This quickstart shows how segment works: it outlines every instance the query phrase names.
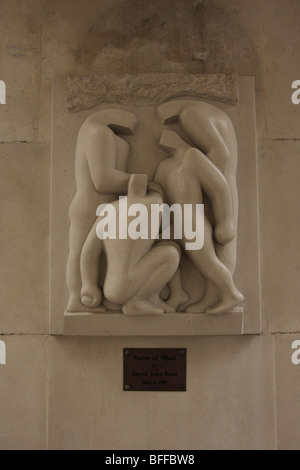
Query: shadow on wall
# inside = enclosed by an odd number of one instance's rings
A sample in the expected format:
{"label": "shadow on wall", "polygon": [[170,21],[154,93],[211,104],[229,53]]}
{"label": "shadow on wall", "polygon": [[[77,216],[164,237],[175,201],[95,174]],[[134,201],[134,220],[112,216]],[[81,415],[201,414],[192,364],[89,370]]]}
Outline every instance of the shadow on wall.
{"label": "shadow on wall", "polygon": [[76,52],[77,73],[113,73],[117,74],[132,73],[186,72],[195,73],[233,73],[246,74],[251,70],[259,70],[259,60],[258,53],[250,38],[246,36],[237,19],[237,12],[227,8],[224,1],[186,0],[112,0],[108,9],[105,1],[98,17],[90,27],[80,47]]}

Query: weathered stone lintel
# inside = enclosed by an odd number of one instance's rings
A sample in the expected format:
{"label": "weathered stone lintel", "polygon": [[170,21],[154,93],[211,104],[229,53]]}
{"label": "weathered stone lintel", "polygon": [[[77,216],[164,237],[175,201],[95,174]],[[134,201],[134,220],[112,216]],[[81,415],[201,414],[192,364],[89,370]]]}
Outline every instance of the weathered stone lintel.
{"label": "weathered stone lintel", "polygon": [[167,100],[185,96],[185,97],[202,98],[215,101],[225,102],[233,105],[237,104],[239,92],[238,81],[237,77],[233,75],[215,74],[208,75],[200,74],[187,74],[164,73],[160,74],[139,74],[133,75],[127,74],[120,76],[114,75],[92,76],[74,76],[68,78],[68,93],[67,97],[68,109],[73,112],[77,112],[83,110],[92,108],[102,103],[118,103],[124,105],[157,105]]}

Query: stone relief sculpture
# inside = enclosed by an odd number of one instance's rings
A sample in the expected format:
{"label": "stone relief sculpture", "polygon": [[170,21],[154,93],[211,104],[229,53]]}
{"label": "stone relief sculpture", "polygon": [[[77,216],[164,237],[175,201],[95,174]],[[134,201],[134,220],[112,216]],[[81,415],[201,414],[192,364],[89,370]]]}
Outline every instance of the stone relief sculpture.
{"label": "stone relief sculpture", "polygon": [[[156,169],[153,181],[149,181],[146,174],[130,174],[125,170],[131,146],[120,136],[134,133],[138,118],[133,113],[118,109],[106,109],[93,114],[83,123],[78,135],[76,150],[75,172],[77,189],[70,208],[70,245],[67,269],[67,283],[70,295],[67,312],[89,311],[94,312],[116,310],[128,315],[158,315],[180,311],[195,313],[224,314],[243,301],[243,296],[234,283],[233,278],[236,262],[236,249],[238,206],[238,197],[236,184],[237,146],[234,128],[228,115],[215,106],[197,100],[173,100],[158,106],[157,113],[161,122],[161,136],[157,147],[165,152],[165,157]],[[157,228],[157,237],[105,237],[99,233],[99,222],[109,203],[114,209],[117,222],[124,209],[123,204],[124,199],[129,207],[139,203],[149,210],[155,204],[178,205],[182,208],[189,203],[194,220],[197,205],[204,204],[204,243],[200,249],[186,250],[188,240],[182,227],[183,238],[176,240],[172,237],[162,240],[158,233],[162,231],[161,220]],[[181,264],[186,256],[205,281],[204,295],[196,303],[183,288]],[[140,215],[140,222],[149,224],[149,211]],[[95,212],[101,206],[102,211]]]}

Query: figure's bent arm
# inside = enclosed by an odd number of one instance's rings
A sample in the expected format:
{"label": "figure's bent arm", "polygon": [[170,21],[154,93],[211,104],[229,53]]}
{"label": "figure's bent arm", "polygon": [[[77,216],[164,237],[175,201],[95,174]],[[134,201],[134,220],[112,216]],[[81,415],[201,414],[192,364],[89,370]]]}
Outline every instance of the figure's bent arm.
{"label": "figure's bent arm", "polygon": [[[188,151],[189,153],[188,157],[192,171],[197,177],[201,186],[211,202],[215,221],[215,240],[221,244],[225,244],[232,240],[236,235],[234,226],[231,193],[228,182],[218,168],[200,151],[197,149],[193,148]],[[224,226],[226,226],[226,231],[223,231]]]}
{"label": "figure's bent arm", "polygon": [[228,115],[220,109],[208,103],[199,101],[175,100],[158,106],[157,111],[159,118],[163,124],[178,122],[185,133],[191,144],[199,149],[208,156],[223,173],[229,166],[236,169],[237,147],[235,132],[231,121]]}
{"label": "figure's bent arm", "polygon": [[[206,104],[202,107],[197,107],[191,106],[184,109],[180,112],[179,121],[183,130],[199,150],[206,154],[219,169],[223,174],[226,170],[231,160],[236,158],[235,155],[231,154],[228,146],[224,138],[224,130],[226,127],[227,133],[227,139],[235,142],[235,134],[229,117],[222,111],[210,105]],[[221,131],[223,128],[223,134]]]}
{"label": "figure's bent arm", "polygon": [[[82,282],[81,298],[83,303],[88,306],[93,307],[98,306],[102,300],[102,296],[98,285],[99,279],[99,269],[100,259],[103,248],[103,241],[97,238],[96,227],[99,220],[98,217],[95,223],[89,233],[82,249],[80,261],[80,266]],[[91,304],[84,302],[85,297]]]}
{"label": "figure's bent arm", "polygon": [[116,136],[112,130],[107,127],[101,126],[95,127],[91,126],[86,137],[85,154],[89,167],[92,181],[97,192],[103,193],[126,194],[130,175],[115,168],[117,159],[117,147]]}

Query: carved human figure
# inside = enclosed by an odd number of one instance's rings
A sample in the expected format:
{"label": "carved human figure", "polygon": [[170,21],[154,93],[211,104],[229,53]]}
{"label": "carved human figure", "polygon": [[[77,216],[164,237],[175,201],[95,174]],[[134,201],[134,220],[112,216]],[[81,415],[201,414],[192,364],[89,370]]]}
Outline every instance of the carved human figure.
{"label": "carved human figure", "polygon": [[[202,199],[205,204],[207,218],[213,229],[212,233],[215,253],[227,270],[233,275],[236,263],[236,241],[238,210],[238,199],[236,183],[237,155],[237,145],[235,133],[231,120],[222,110],[207,103],[187,100],[181,100],[164,103],[158,107],[158,114],[163,124],[168,125],[173,125],[184,139],[194,150],[194,155],[197,149],[202,152],[202,169],[199,174],[199,181],[203,190]],[[223,313],[224,309],[216,304],[212,311],[209,307],[215,303],[218,297],[214,282],[204,275],[207,281],[206,293],[200,301],[186,309],[189,312],[196,312]],[[212,166],[207,168],[214,169],[211,175],[218,175],[219,187],[214,182],[208,178],[209,174],[202,170],[207,167],[207,162],[212,162]],[[243,298],[240,293],[236,293],[237,298],[232,306],[237,305]],[[219,174],[214,170],[219,169]],[[219,176],[223,176],[223,181]]]}
{"label": "carved human figure", "polygon": [[[166,195],[166,201],[168,205],[178,204],[184,209],[184,204],[190,204],[193,209],[193,220],[196,221],[196,204],[203,204],[203,191],[207,195],[211,203],[215,221],[214,230],[206,216],[204,216],[204,244],[201,249],[193,250],[187,250],[186,253],[200,273],[208,280],[216,286],[219,294],[219,300],[212,305],[205,308],[206,313],[219,314],[226,312],[242,301],[243,297],[234,284],[231,273],[216,255],[213,239],[213,233],[216,241],[221,245],[225,245],[235,237],[230,189],[225,177],[209,159],[198,149],[190,146],[175,132],[165,128],[162,133],[159,146],[169,154],[169,158],[162,161],[157,170],[154,180],[164,187]],[[188,242],[183,228],[181,243],[183,250]]]}
{"label": "carved human figure", "polygon": [[[114,239],[110,236],[106,238],[100,234],[97,227],[101,219],[101,215],[96,221],[87,238],[82,250],[81,259],[82,295],[96,301],[100,294],[98,283],[98,266],[102,250],[105,251],[107,259],[107,269],[103,289],[104,296],[109,302],[122,306],[123,313],[130,315],[158,315],[168,312],[175,312],[173,308],[158,297],[161,290],[175,274],[179,264],[181,251],[177,243],[171,241],[155,242],[155,239],[151,239],[150,232],[145,239],[133,239],[129,236]],[[147,193],[147,175],[131,175],[128,187],[127,206],[130,207],[134,204],[142,204],[146,211],[140,217],[147,217],[147,225],[150,231],[151,204],[162,204],[163,200],[159,185],[152,184],[152,188]],[[117,224],[115,233],[119,233],[118,220],[122,202],[116,201],[110,204],[115,210]],[[128,217],[128,225],[130,225],[130,217]]]}
{"label": "carved human figure", "polygon": [[92,302],[87,298],[84,306],[81,301],[81,283],[80,262],[81,250],[88,234],[96,218],[96,209],[101,204],[114,201],[118,195],[126,194],[130,175],[125,171],[130,149],[128,143],[116,134],[133,134],[136,124],[136,116],[131,113],[117,109],[109,109],[97,112],[88,117],[81,127],[77,139],[75,163],[76,193],[70,207],[69,214],[70,218],[69,255],[66,274],[69,293],[70,297],[67,308],[68,312],[86,311],[90,308],[94,311],[97,304],[97,311],[105,311],[104,307],[100,305],[102,296],[99,290],[99,297]]}

